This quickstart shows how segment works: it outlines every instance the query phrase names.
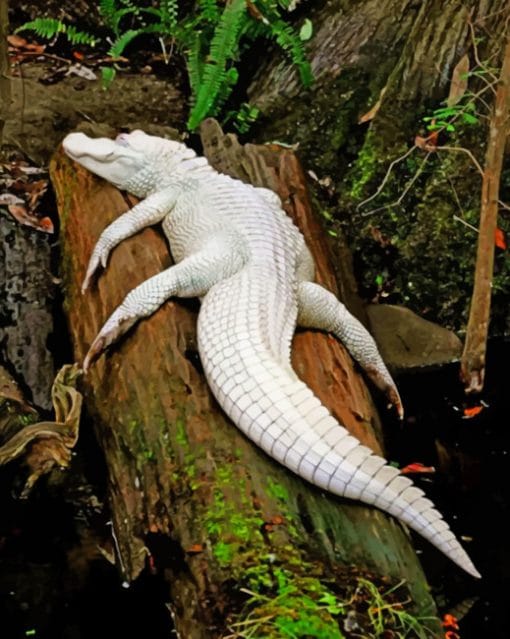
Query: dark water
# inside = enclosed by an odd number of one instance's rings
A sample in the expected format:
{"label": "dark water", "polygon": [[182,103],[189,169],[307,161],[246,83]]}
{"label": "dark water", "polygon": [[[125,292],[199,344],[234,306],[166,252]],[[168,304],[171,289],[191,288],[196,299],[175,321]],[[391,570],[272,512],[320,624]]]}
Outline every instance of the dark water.
{"label": "dark water", "polygon": [[[467,613],[460,622],[462,639],[481,638],[502,639],[509,636],[506,618],[510,571],[508,547],[510,490],[508,453],[510,442],[507,413],[510,394],[507,369],[510,355],[510,344],[496,343],[490,347],[486,390],[482,397],[467,401],[458,380],[458,367],[400,377],[398,381],[406,408],[406,422],[387,425],[389,457],[403,465],[417,461],[437,467],[437,474],[416,480],[435,501],[457,534],[466,539],[465,545],[484,578],[476,582],[458,570],[435,550],[417,537],[415,541],[442,612]],[[0,638],[5,639],[93,639],[129,636],[156,639],[171,636],[166,587],[161,577],[145,574],[129,589],[123,588],[117,570],[95,551],[97,544],[104,545],[111,537],[104,509],[100,504],[104,491],[105,468],[100,464],[100,454],[85,428],[76,458],[84,463],[84,470],[48,488],[43,480],[26,502],[15,499],[17,478],[12,467],[0,469]],[[465,408],[480,406],[480,399],[487,405],[475,418],[462,419]],[[89,529],[98,531],[98,538],[85,541]]]}
{"label": "dark water", "polygon": [[[467,613],[460,623],[461,639],[481,638],[502,639],[510,636],[510,631],[506,617],[510,587],[510,556],[508,540],[510,535],[510,465],[509,461],[510,439],[509,419],[510,385],[508,370],[510,355],[510,343],[496,342],[490,345],[485,390],[480,397],[467,399],[458,380],[458,365],[425,374],[409,375],[398,379],[406,409],[407,419],[404,424],[391,429],[389,440],[390,454],[403,465],[417,461],[437,467],[437,473],[426,480],[413,477],[435,502],[457,535],[464,538],[463,543],[483,577],[481,582],[466,576],[416,536],[415,546],[422,549],[421,557],[441,611],[459,608],[459,614]],[[463,418],[465,409],[482,406],[482,410],[472,419]]]}
{"label": "dark water", "polygon": [[167,588],[161,577],[145,574],[129,588],[123,588],[117,568],[107,562],[97,549],[98,544],[110,551],[111,530],[101,503],[103,488],[98,478],[105,475],[100,453],[83,428],[75,462],[85,458],[93,473],[82,474],[80,469],[64,475],[59,483],[46,486],[44,478],[36,487],[28,500],[17,500],[14,494],[18,489],[18,480],[10,466],[0,470],[0,639],[118,639],[125,637],[156,639],[170,637],[172,625],[167,607]]}

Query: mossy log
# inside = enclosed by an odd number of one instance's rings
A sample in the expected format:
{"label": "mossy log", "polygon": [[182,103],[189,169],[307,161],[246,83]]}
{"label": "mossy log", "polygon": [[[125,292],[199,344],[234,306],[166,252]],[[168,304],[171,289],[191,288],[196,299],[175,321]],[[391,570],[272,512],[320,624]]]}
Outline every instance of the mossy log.
{"label": "mossy log", "polygon": [[3,128],[10,108],[10,81],[9,79],[10,71],[7,47],[7,37],[9,30],[8,11],[7,0],[0,2],[0,147],[2,143]]}
{"label": "mossy log", "polygon": [[[316,602],[326,595],[341,598],[353,574],[383,576],[393,583],[404,579],[417,614],[434,616],[435,609],[421,568],[406,532],[395,520],[372,508],[328,496],[280,467],[244,437],[222,413],[209,392],[198,360],[195,329],[197,305],[173,299],[142,323],[94,366],[84,382],[85,396],[108,467],[113,526],[115,532],[119,567],[127,581],[133,580],[146,566],[148,553],[152,553],[151,566],[165,574],[176,630],[185,639],[211,639],[232,633],[233,624],[259,623],[259,637],[281,636],[263,597],[280,594],[284,584],[291,587],[292,597],[279,599],[278,618],[302,621],[306,615],[310,636],[341,637],[337,613]],[[112,254],[107,269],[84,297],[79,288],[92,248],[103,228],[131,204],[117,191],[73,164],[59,151],[50,168],[57,195],[61,224],[62,274],[65,286],[65,305],[76,358],[82,360],[89,345],[108,316],[133,286],[171,264],[163,235],[151,228],[122,243]],[[326,335],[308,333],[297,336],[294,352],[294,366],[340,420],[367,444],[380,451],[376,435],[378,420],[366,388],[342,347]],[[233,138],[221,138],[221,130],[204,137],[212,163],[276,189],[304,231],[317,260],[320,280],[334,288],[324,242],[310,209],[303,174],[293,152],[276,147],[240,147]]]}

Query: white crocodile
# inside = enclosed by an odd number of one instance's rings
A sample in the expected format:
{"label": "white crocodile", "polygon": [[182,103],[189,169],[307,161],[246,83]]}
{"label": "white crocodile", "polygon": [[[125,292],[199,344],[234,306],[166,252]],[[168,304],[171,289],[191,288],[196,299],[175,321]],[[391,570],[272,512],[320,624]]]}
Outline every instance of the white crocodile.
{"label": "white crocodile", "polygon": [[334,494],[365,502],[386,511],[416,530],[473,577],[481,576],[431,501],[410,480],[354,438],[335,419],[293,371],[290,361],[291,340],[297,324],[321,329],[335,334],[374,380],[387,393],[402,415],[399,395],[370,335],[332,294],[314,282],[314,264],[303,237],[283,210],[279,197],[270,190],[253,187],[215,171],[205,160],[183,144],[136,132],[119,135],[115,141],[105,138],[92,139],[81,133],[68,134],[63,143],[66,154],[92,172],[144,200],[110,224],[101,235],[93,251],[83,285],[85,291],[98,267],[106,265],[109,252],[121,241],[149,225],[161,222],[176,264],[142,283],[131,291],[106,322],[90,348],[83,365],[86,370],[94,358],[141,318],[150,315],[172,296],[203,298],[198,319],[198,346],[207,381],[219,404],[240,430],[277,461],[315,485]]}

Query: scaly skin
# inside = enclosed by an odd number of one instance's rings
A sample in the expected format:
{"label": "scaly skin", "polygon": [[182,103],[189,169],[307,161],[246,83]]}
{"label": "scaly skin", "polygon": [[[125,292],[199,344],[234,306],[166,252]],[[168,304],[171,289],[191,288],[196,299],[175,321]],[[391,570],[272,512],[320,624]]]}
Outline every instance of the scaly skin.
{"label": "scaly skin", "polygon": [[111,224],[101,235],[93,252],[82,288],[85,292],[99,266],[106,266],[109,253],[118,243],[148,225],[162,222],[176,265],[142,283],[129,294],[104,325],[85,358],[84,368],[140,318],[148,316],[172,296],[203,298],[198,320],[198,342],[207,382],[222,408],[239,428],[274,459],[312,483],[335,494],[374,505],[391,514],[421,534],[475,578],[480,575],[438,511],[419,488],[346,432],[295,373],[290,364],[290,346],[296,324],[327,330],[339,338],[403,415],[399,394],[369,333],[332,294],[313,282],[314,264],[301,234],[285,214],[278,197],[270,191],[250,186],[214,171],[205,160],[181,144],[137,132],[122,134],[114,141],[76,133],[66,136],[63,147],[69,156],[93,172],[144,200]]}

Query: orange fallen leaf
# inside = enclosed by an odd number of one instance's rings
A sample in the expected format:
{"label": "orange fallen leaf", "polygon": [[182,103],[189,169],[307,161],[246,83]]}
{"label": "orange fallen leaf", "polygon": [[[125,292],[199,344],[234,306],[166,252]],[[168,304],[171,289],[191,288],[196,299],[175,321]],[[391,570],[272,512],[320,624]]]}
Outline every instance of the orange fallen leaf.
{"label": "orange fallen leaf", "polygon": [[[46,45],[43,45],[34,43],[30,43],[25,39],[15,34],[7,36],[8,45],[14,49],[22,49],[34,53],[42,53],[45,51]],[[23,51],[20,51],[21,55],[23,56]]]}
{"label": "orange fallen leaf", "polygon": [[20,224],[31,227],[43,232],[52,234],[54,230],[53,224],[48,217],[39,218],[29,212],[24,205],[14,204],[7,207],[11,214]]}
{"label": "orange fallen leaf", "polygon": [[12,46],[17,48],[24,47],[28,44],[27,43],[26,39],[22,38],[22,37],[15,34],[11,34],[13,35],[8,35],[7,38],[8,44]]}
{"label": "orange fallen leaf", "polygon": [[195,554],[203,552],[204,548],[202,544],[193,544],[193,545],[189,547],[186,549],[186,553],[193,554]]}
{"label": "orange fallen leaf", "polygon": [[495,232],[495,246],[506,251],[507,247],[506,235],[505,233],[502,229],[498,227]]}
{"label": "orange fallen leaf", "polygon": [[401,469],[401,474],[411,474],[416,473],[431,474],[436,472],[435,467],[431,466],[426,466],[420,462],[416,462],[407,465]]}
{"label": "orange fallen leaf", "polygon": [[455,630],[459,630],[458,622],[457,618],[453,615],[449,613],[445,613],[443,616],[443,621],[442,623],[443,627],[447,627],[452,628]]}
{"label": "orange fallen leaf", "polygon": [[82,61],[84,58],[85,57],[83,53],[78,51],[73,51],[72,53],[73,57],[77,60]]}
{"label": "orange fallen leaf", "polygon": [[470,419],[475,417],[479,414],[481,413],[485,406],[481,405],[477,405],[479,406],[469,407],[464,409],[463,414],[463,419]]}

